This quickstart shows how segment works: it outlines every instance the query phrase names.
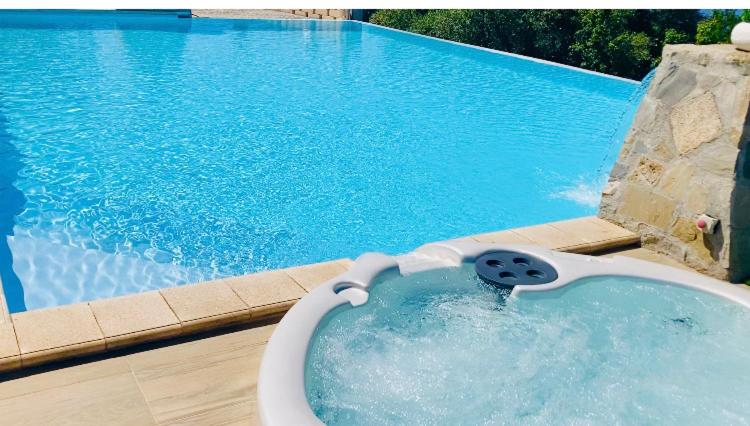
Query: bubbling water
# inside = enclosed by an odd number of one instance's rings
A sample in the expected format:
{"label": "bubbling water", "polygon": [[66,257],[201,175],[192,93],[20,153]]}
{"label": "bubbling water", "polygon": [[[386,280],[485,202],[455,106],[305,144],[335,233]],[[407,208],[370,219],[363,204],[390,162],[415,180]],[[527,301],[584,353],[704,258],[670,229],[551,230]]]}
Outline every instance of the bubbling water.
{"label": "bubbling water", "polygon": [[625,424],[747,424],[750,419],[750,402],[744,397],[750,389],[746,367],[750,361],[750,334],[745,331],[750,315],[740,306],[711,295],[643,279],[616,277],[586,278],[555,291],[527,294],[512,298],[480,281],[469,266],[458,268],[424,272],[379,283],[371,292],[369,303],[328,316],[312,342],[306,370],[307,397],[315,413],[327,424]]}

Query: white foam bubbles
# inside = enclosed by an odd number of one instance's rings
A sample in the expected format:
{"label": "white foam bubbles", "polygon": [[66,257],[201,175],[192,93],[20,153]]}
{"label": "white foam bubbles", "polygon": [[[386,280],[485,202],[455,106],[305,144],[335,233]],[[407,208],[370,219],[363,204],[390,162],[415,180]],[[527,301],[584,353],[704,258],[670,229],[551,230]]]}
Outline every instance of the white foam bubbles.
{"label": "white foam bubbles", "polygon": [[586,207],[597,208],[601,199],[601,192],[606,182],[606,176],[603,175],[593,179],[585,179],[581,176],[572,184],[564,187],[557,192],[551,194],[552,198],[564,199]]}
{"label": "white foam bubbles", "polygon": [[325,424],[540,424],[747,424],[750,419],[750,401],[740,396],[750,392],[750,383],[742,373],[750,361],[750,335],[746,332],[749,310],[717,297],[684,288],[624,277],[591,277],[557,291],[528,294],[507,301],[495,290],[478,281],[471,267],[422,272],[375,285],[367,304],[334,314],[314,338],[309,352],[305,384],[310,405]]}

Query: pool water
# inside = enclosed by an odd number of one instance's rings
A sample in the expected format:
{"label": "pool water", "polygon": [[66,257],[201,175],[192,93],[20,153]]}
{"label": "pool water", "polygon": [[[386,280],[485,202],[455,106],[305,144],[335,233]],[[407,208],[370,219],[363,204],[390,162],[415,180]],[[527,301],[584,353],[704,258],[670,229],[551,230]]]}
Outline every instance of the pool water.
{"label": "pool water", "polygon": [[306,368],[306,388],[309,401],[316,415],[328,425],[443,424],[522,424],[535,425],[572,424],[673,424],[678,425],[743,424],[750,422],[750,382],[745,372],[750,362],[750,333],[746,333],[750,313],[743,307],[708,294],[646,280],[621,277],[592,277],[549,292],[525,293],[514,299],[480,281],[471,266],[423,272],[375,284],[366,305],[329,314],[311,343]]}
{"label": "pool water", "polygon": [[357,255],[372,250],[398,254],[429,241],[594,214],[601,188],[638,102],[638,83],[351,22],[184,19],[162,15],[99,13],[0,13],[0,18],[0,197],[0,274],[11,311],[21,311],[144,291],[178,284]]}

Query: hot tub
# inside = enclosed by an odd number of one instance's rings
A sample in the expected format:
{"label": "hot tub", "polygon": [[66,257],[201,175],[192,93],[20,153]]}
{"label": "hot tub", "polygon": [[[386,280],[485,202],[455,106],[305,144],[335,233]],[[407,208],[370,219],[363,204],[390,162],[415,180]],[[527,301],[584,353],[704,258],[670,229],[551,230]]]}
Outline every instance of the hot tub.
{"label": "hot tub", "polygon": [[428,244],[409,254],[393,257],[375,253],[362,254],[350,271],[326,283],[307,295],[282,319],[266,347],[258,381],[258,406],[264,425],[347,424],[610,423],[741,423],[750,420],[750,404],[745,396],[750,389],[746,366],[750,364],[750,293],[746,286],[733,285],[690,272],[626,257],[602,258],[555,252],[538,247],[454,242]]}

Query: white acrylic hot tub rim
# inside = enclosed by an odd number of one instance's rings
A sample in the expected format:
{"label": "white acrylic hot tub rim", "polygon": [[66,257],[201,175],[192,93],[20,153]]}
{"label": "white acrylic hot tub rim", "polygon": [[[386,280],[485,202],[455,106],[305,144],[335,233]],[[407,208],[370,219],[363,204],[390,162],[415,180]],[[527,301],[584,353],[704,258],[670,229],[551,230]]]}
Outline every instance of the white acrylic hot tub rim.
{"label": "white acrylic hot tub rim", "polygon": [[555,289],[582,278],[596,276],[626,276],[656,280],[668,285],[678,285],[716,295],[750,308],[750,289],[743,285],[734,285],[684,270],[626,257],[603,258],[557,252],[534,246],[495,244],[450,241],[425,245],[408,254],[394,257],[376,253],[367,253],[359,257],[349,271],[325,283],[300,300],[281,320],[268,343],[263,356],[258,379],[258,405],[261,422],[266,426],[309,425],[323,425],[310,408],[306,395],[304,379],[306,359],[310,342],[324,316],[338,307],[346,305],[357,306],[366,302],[369,286],[377,279],[384,279],[437,268],[456,267],[465,262],[472,262],[482,254],[500,250],[509,250],[539,257],[552,265],[558,271],[558,278],[551,283],[533,286],[515,286],[511,294],[511,298],[521,293]]}

